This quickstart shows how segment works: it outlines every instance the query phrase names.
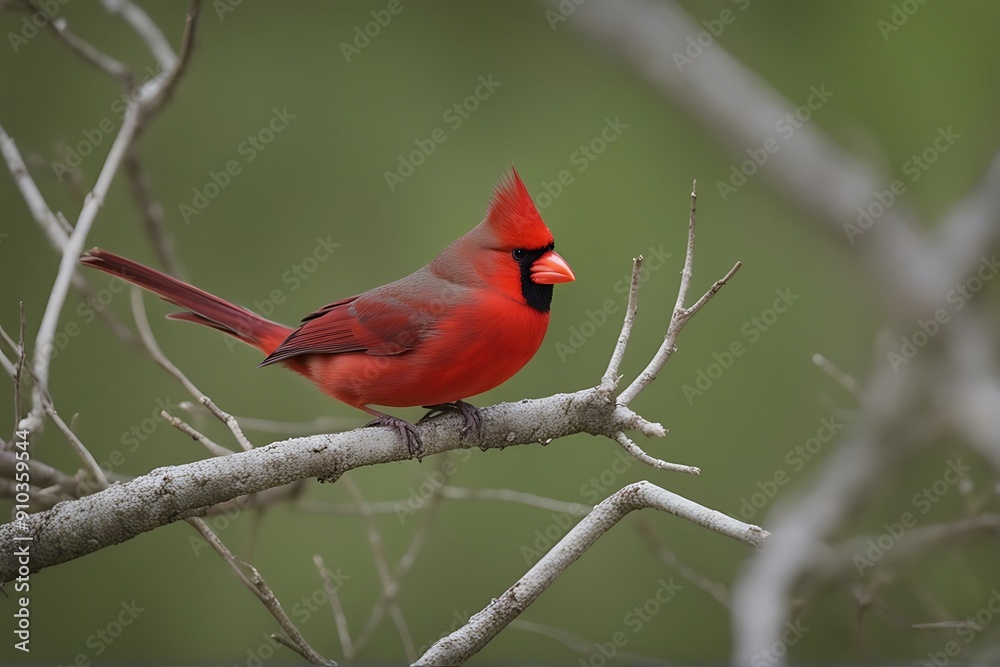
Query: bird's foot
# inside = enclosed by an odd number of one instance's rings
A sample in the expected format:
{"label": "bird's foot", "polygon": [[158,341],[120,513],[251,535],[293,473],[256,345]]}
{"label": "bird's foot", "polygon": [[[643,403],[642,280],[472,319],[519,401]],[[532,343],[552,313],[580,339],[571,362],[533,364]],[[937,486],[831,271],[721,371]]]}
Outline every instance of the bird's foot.
{"label": "bird's foot", "polygon": [[386,427],[395,430],[403,440],[410,455],[420,461],[422,460],[423,448],[422,440],[418,431],[415,425],[400,418],[383,414],[370,422],[365,426],[372,427]]}
{"label": "bird's foot", "polygon": [[464,423],[459,436],[464,440],[474,437],[475,443],[481,443],[483,438],[483,416],[475,406],[460,400],[455,402],[435,405],[423,406],[431,411],[422,418],[421,422],[445,412],[458,412],[464,418]]}

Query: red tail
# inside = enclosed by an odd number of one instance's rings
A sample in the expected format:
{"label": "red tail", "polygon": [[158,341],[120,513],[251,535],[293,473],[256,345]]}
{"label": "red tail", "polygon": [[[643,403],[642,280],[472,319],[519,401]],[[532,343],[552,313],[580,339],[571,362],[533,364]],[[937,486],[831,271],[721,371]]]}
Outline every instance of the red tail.
{"label": "red tail", "polygon": [[80,261],[84,264],[121,278],[158,295],[164,300],[188,311],[170,314],[169,318],[194,322],[214,328],[230,335],[269,354],[281,344],[292,331],[289,327],[267,320],[244,308],[230,303],[188,284],[155,270],[100,248],[94,248],[83,255]]}

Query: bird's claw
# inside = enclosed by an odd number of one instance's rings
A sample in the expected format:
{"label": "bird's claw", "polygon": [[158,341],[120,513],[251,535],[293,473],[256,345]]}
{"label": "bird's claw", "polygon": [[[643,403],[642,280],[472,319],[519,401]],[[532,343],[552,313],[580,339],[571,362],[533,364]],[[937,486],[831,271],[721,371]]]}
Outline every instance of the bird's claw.
{"label": "bird's claw", "polygon": [[423,449],[423,444],[418,430],[415,425],[402,419],[388,415],[383,415],[369,422],[366,426],[371,427],[384,427],[391,428],[396,431],[403,440],[411,457],[415,457],[418,461],[422,461]]}
{"label": "bird's claw", "polygon": [[464,423],[460,432],[460,439],[469,440],[471,436],[477,444],[483,441],[483,418],[481,413],[475,406],[460,400],[455,402],[428,406],[423,406],[431,411],[420,420],[422,422],[431,418],[439,413],[452,412],[457,412],[463,417]]}

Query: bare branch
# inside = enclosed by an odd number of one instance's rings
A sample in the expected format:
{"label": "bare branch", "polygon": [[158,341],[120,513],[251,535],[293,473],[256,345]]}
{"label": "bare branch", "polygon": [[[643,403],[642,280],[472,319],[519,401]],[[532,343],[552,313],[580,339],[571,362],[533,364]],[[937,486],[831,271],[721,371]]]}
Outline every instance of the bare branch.
{"label": "bare branch", "polygon": [[127,108],[121,128],[113,143],[94,187],[88,195],[73,231],[66,243],[60,263],[55,283],[50,294],[35,343],[34,370],[38,378],[34,394],[34,405],[24,427],[34,431],[40,423],[43,409],[41,396],[47,389],[53,339],[70,282],[77,268],[77,262],[83,250],[89,233],[127,149],[135,135],[138,125],[139,106],[131,104]]}
{"label": "bare branch", "polygon": [[337,589],[333,582],[329,572],[325,567],[323,560],[317,553],[314,557],[314,562],[327,594],[335,622],[345,659],[352,660],[355,654],[354,648],[351,640],[346,618],[342,607]]}
{"label": "bare branch", "polygon": [[574,562],[623,517],[637,509],[654,508],[680,517],[754,547],[761,546],[769,534],[759,527],[747,524],[695,503],[647,482],[639,482],[627,486],[600,503],[568,533],[520,579],[503,594],[470,619],[466,625],[435,643],[415,664],[420,665],[459,665],[476,653],[518,616]]}
{"label": "bare branch", "polygon": [[55,246],[60,247],[65,244],[65,240],[68,235],[61,227],[59,221],[52,212],[30,174],[20,153],[14,141],[0,125],[0,150],[17,186],[33,217]]}
{"label": "bare branch", "polygon": [[170,100],[185,72],[192,56],[202,0],[191,0],[186,18],[182,41],[175,66],[169,70],[164,81],[155,90],[144,107],[144,111],[151,116],[159,112]]}
{"label": "bare branch", "polygon": [[177,57],[163,33],[142,8],[127,0],[103,0],[103,4],[107,12],[117,16],[130,25],[146,44],[157,61],[162,71],[168,71],[175,67],[177,62]]}
{"label": "bare branch", "polygon": [[66,19],[61,16],[53,20],[47,22],[47,26],[52,33],[69,48],[89,64],[119,81],[123,88],[127,90],[134,86],[134,75],[128,66],[105,53],[90,43],[68,30]]}
{"label": "bare branch", "polygon": [[645,452],[637,445],[623,432],[616,433],[615,440],[629,453],[637,459],[651,467],[662,470],[667,470],[695,475],[699,475],[701,471],[696,467],[680,464],[676,464],[657,459],[649,455]]}
{"label": "bare branch", "polygon": [[[186,519],[225,561],[231,570],[271,613],[290,640],[279,635],[274,637],[277,641],[294,650],[314,665],[336,665],[336,663],[323,657],[311,647],[288,616],[272,591],[255,567],[237,559],[203,520],[194,517]],[[248,568],[251,572],[253,578],[248,578],[242,571],[241,566]]]}
{"label": "bare branch", "polygon": [[147,236],[159,262],[170,275],[179,276],[179,268],[174,251],[174,241],[164,224],[163,206],[154,198],[148,176],[136,149],[132,148],[126,157],[124,164],[124,171],[129,188],[142,216]]}
{"label": "bare branch", "polygon": [[[365,627],[356,644],[356,650],[360,651],[372,637],[389,605],[395,604],[402,581],[416,561],[417,556],[423,547],[440,503],[441,494],[437,488],[425,502],[423,517],[406,552],[399,560],[396,567],[391,576],[391,585],[384,588],[373,608]],[[415,651],[411,661],[416,658]]]}
{"label": "bare branch", "polygon": [[861,398],[861,390],[856,380],[838,367],[831,361],[821,354],[817,353],[812,356],[813,363],[820,368],[845,389],[857,398]]}
{"label": "bare branch", "polygon": [[163,353],[149,325],[144,306],[141,289],[133,286],[131,293],[131,299],[134,317],[140,337],[141,342],[154,361],[172,375],[202,404],[216,417],[229,428],[237,442],[246,452],[253,447],[234,418],[220,408],[208,397],[200,391],[172,361]]}
{"label": "bare branch", "polygon": [[[600,652],[600,647],[596,644],[565,630],[521,619],[516,619],[511,623],[510,627],[552,638],[575,652],[593,656],[596,652]],[[618,651],[614,654],[616,659],[630,665],[638,664],[664,665],[669,663],[664,659],[639,655],[623,651]]]}
{"label": "bare branch", "polygon": [[609,392],[614,390],[619,380],[618,372],[629,342],[638,308],[637,301],[643,257],[640,255],[633,260],[633,268],[626,313],[620,334],[606,371],[602,378],[602,386],[607,388]]}
{"label": "bare branch", "polygon": [[506,489],[484,489],[463,488],[445,485],[440,488],[440,495],[445,498],[452,499],[464,499],[497,500],[521,504],[549,511],[566,513],[575,516],[585,516],[593,507],[588,505],[561,501],[533,494]]}
{"label": "bare branch", "polygon": [[[382,428],[364,428],[343,433],[296,438],[225,456],[160,469],[87,497],[29,516],[22,532],[36,536],[31,567],[42,569],[121,542],[168,523],[201,513],[204,509],[241,496],[312,477],[335,481],[345,472],[358,467],[410,459],[409,451],[393,430]],[[603,392],[597,388],[482,408],[486,424],[481,445],[482,449],[501,449],[519,444],[535,444],[582,432],[598,435],[622,430],[622,407],[609,405]],[[453,414],[417,425],[426,449],[426,456],[472,446],[460,438],[461,418]],[[16,570],[12,552],[12,524],[0,525],[0,581],[8,580]]]}
{"label": "bare branch", "polygon": [[728,609],[730,604],[727,590],[723,584],[711,580],[684,563],[660,539],[648,518],[645,514],[636,514],[634,523],[652,550],[663,562],[677,570],[680,575],[710,595],[722,606]]}
{"label": "bare branch", "polygon": [[169,423],[176,428],[201,444],[214,456],[226,456],[235,452],[216,443],[201,433],[179,418],[170,414],[165,410],[161,410],[161,416]]}
{"label": "bare branch", "polygon": [[[383,593],[376,605],[377,610],[381,604],[387,607],[395,623],[409,663],[416,659],[416,652],[412,637],[395,596],[397,585],[390,571],[383,547],[383,540],[365,500],[359,488],[350,477],[343,477],[342,480],[353,499],[365,524],[367,534],[383,589]],[[370,620],[369,624],[362,633],[357,642],[357,650],[361,651],[378,621]],[[372,619],[376,617],[375,611]]]}
{"label": "bare branch", "polygon": [[696,223],[696,181],[692,183],[691,202],[685,260],[676,301],[663,343],[647,366],[631,384],[619,395],[617,400],[620,405],[629,405],[655,378],[675,351],[677,338],[686,324],[728,281],[742,267],[739,261],[721,280],[716,281],[710,289],[694,304],[689,308],[685,307],[686,300],[693,274],[693,269]]}

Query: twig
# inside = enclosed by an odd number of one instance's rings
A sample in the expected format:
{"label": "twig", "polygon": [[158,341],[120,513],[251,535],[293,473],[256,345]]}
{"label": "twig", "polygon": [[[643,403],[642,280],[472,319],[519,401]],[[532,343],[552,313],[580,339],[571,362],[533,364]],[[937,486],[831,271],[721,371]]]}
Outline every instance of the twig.
{"label": "twig", "polygon": [[[17,369],[14,363],[9,360],[5,353],[0,352],[0,363],[5,371],[12,379],[16,379]],[[20,422],[20,409],[16,406],[19,406],[19,398],[15,390],[15,423]]]}
{"label": "twig", "polygon": [[188,391],[216,417],[229,428],[237,442],[246,452],[253,448],[234,418],[220,408],[207,396],[198,389],[186,376],[162,351],[151,329],[145,310],[141,290],[133,286],[131,292],[131,300],[134,318],[141,341],[146,350],[154,360],[158,364],[177,379]]}
{"label": "twig", "polygon": [[336,586],[334,586],[329,572],[325,567],[323,560],[317,553],[314,557],[314,563],[327,593],[344,656],[348,660],[352,660],[355,654],[346,619]]}
{"label": "twig", "polygon": [[174,241],[164,225],[163,208],[154,198],[147,174],[138,155],[137,150],[133,147],[127,155],[124,164],[125,176],[133,197],[142,215],[147,236],[159,262],[170,275],[179,276],[179,268],[174,251]]}
{"label": "twig", "polygon": [[[13,139],[0,126],[0,150],[33,218],[46,235],[52,247],[61,254],[65,251],[66,244],[72,229],[61,213],[53,214],[30,174],[20,153]],[[121,340],[133,346],[136,341],[129,330],[107,309],[97,309],[98,315],[110,326],[113,333]],[[96,295],[84,277],[75,271],[72,280],[72,285],[86,297],[92,298]]]}
{"label": "twig", "polygon": [[[391,583],[390,587],[384,587],[371,612],[365,627],[355,646],[356,651],[361,651],[374,634],[387,608],[396,602],[401,582],[416,561],[416,557],[422,549],[437,511],[441,494],[436,490],[426,501],[424,514],[407,550],[399,560],[395,569],[390,578]],[[415,654],[410,660],[415,659]]]}
{"label": "twig", "polygon": [[158,87],[145,106],[144,111],[150,116],[160,111],[170,100],[176,88],[187,69],[193,50],[201,6],[201,0],[191,0],[186,17],[181,46],[178,53],[176,64],[168,73],[162,84]]}
{"label": "twig", "polygon": [[214,456],[227,456],[234,452],[220,445],[219,445],[192,427],[181,419],[172,415],[165,410],[161,410],[161,416],[169,423],[176,428],[201,444]]}
{"label": "twig", "polygon": [[[344,476],[342,480],[355,503],[358,507],[362,518],[365,523],[368,539],[373,553],[376,566],[383,589],[383,597],[396,626],[409,662],[413,662],[416,658],[416,650],[409,630],[400,608],[396,601],[394,592],[395,582],[389,569],[380,532],[375,524],[374,517],[367,508],[367,504],[359,488],[350,477]],[[356,650],[361,650],[367,641],[369,635],[367,627],[359,637],[356,646]]]}
{"label": "twig", "polygon": [[188,392],[200,402],[205,395],[178,367],[163,353],[149,324],[140,288],[132,286],[130,295],[133,315],[141,343],[153,360],[183,385]]}
{"label": "twig", "polygon": [[[40,461],[36,458],[32,458],[30,462],[31,479],[33,486],[40,488],[56,488],[68,498],[74,498],[90,492],[87,485],[76,478],[66,474],[59,470]],[[0,451],[0,477],[15,480],[17,458],[14,452]]]}
{"label": "twig", "polygon": [[[288,616],[272,591],[258,571],[251,565],[236,558],[202,519],[194,517],[186,519],[202,536],[206,541],[224,560],[233,572],[270,612],[291,641],[284,641],[280,635],[273,638],[294,650],[314,665],[335,665],[337,664],[323,657],[311,647]],[[252,574],[252,578],[247,577],[242,571],[241,566],[248,568]]]}
{"label": "twig", "polygon": [[459,665],[481,649],[523,611],[576,560],[613,526],[632,511],[644,508],[653,508],[673,514],[754,547],[760,547],[769,534],[763,529],[738,521],[646,482],[638,482],[625,487],[597,505],[592,512],[575,526],[523,576],[502,595],[470,619],[467,624],[435,643],[415,664],[420,665]]}
{"label": "twig", "polygon": [[130,25],[146,44],[158,62],[160,69],[165,72],[176,66],[177,57],[163,33],[142,8],[127,0],[103,0],[102,4],[107,12],[117,16]]}
{"label": "twig", "polygon": [[861,398],[861,390],[856,380],[851,376],[839,368],[822,354],[817,353],[812,356],[813,363],[825,372],[833,379],[856,398]]}
{"label": "twig", "polygon": [[549,511],[566,513],[575,516],[585,516],[593,507],[585,504],[565,502],[529,493],[521,492],[509,489],[488,489],[463,488],[445,485],[440,488],[439,492],[442,497],[450,499],[465,499],[496,500],[517,503]]}
{"label": "twig", "polygon": [[620,393],[617,400],[620,405],[629,405],[655,378],[675,351],[677,338],[686,323],[729,281],[742,265],[738,261],[721,280],[716,281],[708,291],[688,309],[684,307],[692,279],[695,241],[697,195],[696,194],[696,181],[692,183],[691,202],[685,259],[676,301],[663,343],[648,365],[624,391]]}
{"label": "twig", "polygon": [[618,372],[630,339],[637,311],[637,301],[643,257],[640,255],[633,260],[633,268],[625,318],[615,348],[609,361],[607,369],[602,378],[602,386],[613,392],[619,380]]}
{"label": "twig", "polygon": [[134,76],[130,68],[123,63],[105,53],[89,42],[72,33],[68,28],[65,17],[59,17],[54,20],[48,21],[47,26],[54,35],[75,53],[89,64],[106,73],[113,78],[119,81],[123,88],[127,90],[134,86]]}
{"label": "twig", "polygon": [[637,445],[623,432],[616,433],[616,440],[627,452],[640,461],[654,468],[662,470],[667,470],[695,475],[699,475],[701,471],[698,467],[672,463],[658,459],[649,455]]}
{"label": "twig", "polygon": [[[20,424],[22,415],[21,388],[25,369],[27,362],[26,339],[25,333],[26,327],[26,318],[23,302],[19,302],[19,339],[16,347],[17,355],[17,363],[14,378],[15,424]],[[13,343],[9,338],[4,330],[0,326],[0,331],[6,339],[9,345]]]}
{"label": "twig", "polygon": [[725,608],[729,609],[729,597],[725,586],[719,582],[712,581],[681,561],[672,550],[667,547],[658,536],[647,516],[641,513],[636,515],[633,522],[653,552],[663,561],[675,569],[683,577],[710,595]]}
{"label": "twig", "polygon": [[[36,371],[29,362],[25,359],[26,355],[22,352],[19,356],[18,367],[15,374],[15,396],[19,401],[19,387],[23,372],[27,371],[34,381],[36,394],[43,414],[47,414],[60,431],[64,434],[73,449],[83,462],[85,466],[101,488],[106,488],[109,484],[107,477],[91,453],[73,431],[55,411],[53,402],[46,388],[39,388],[40,381]],[[23,304],[20,311],[20,332],[21,342],[18,347],[23,351],[25,322]],[[8,344],[12,342],[0,326],[0,331]]]}
{"label": "twig", "polygon": [[45,199],[32,178],[18,149],[14,140],[4,130],[0,125],[0,150],[17,186],[33,217],[55,246],[62,247],[68,234],[63,231],[58,220],[49,207]]}
{"label": "twig", "polygon": [[99,465],[89,450],[56,412],[51,399],[46,393],[43,399],[44,410],[63,434],[101,488],[107,488],[109,482],[103,469]]}
{"label": "twig", "polygon": [[[520,619],[516,619],[510,623],[510,627],[552,638],[565,646],[578,653],[594,656],[602,653],[598,645],[574,634],[562,629],[535,622]],[[663,659],[639,655],[623,651],[616,651],[614,655],[615,659],[631,665],[639,663],[654,665],[665,665],[670,663]]]}
{"label": "twig", "polygon": [[40,326],[35,345],[34,370],[38,378],[33,397],[33,409],[26,419],[29,430],[39,425],[42,411],[41,394],[47,390],[48,379],[54,335],[71,280],[76,270],[78,260],[82,252],[88,235],[126,151],[135,135],[138,125],[138,105],[128,105],[122,125],[114,141],[94,187],[88,195],[73,231],[66,243],[57,274]]}

